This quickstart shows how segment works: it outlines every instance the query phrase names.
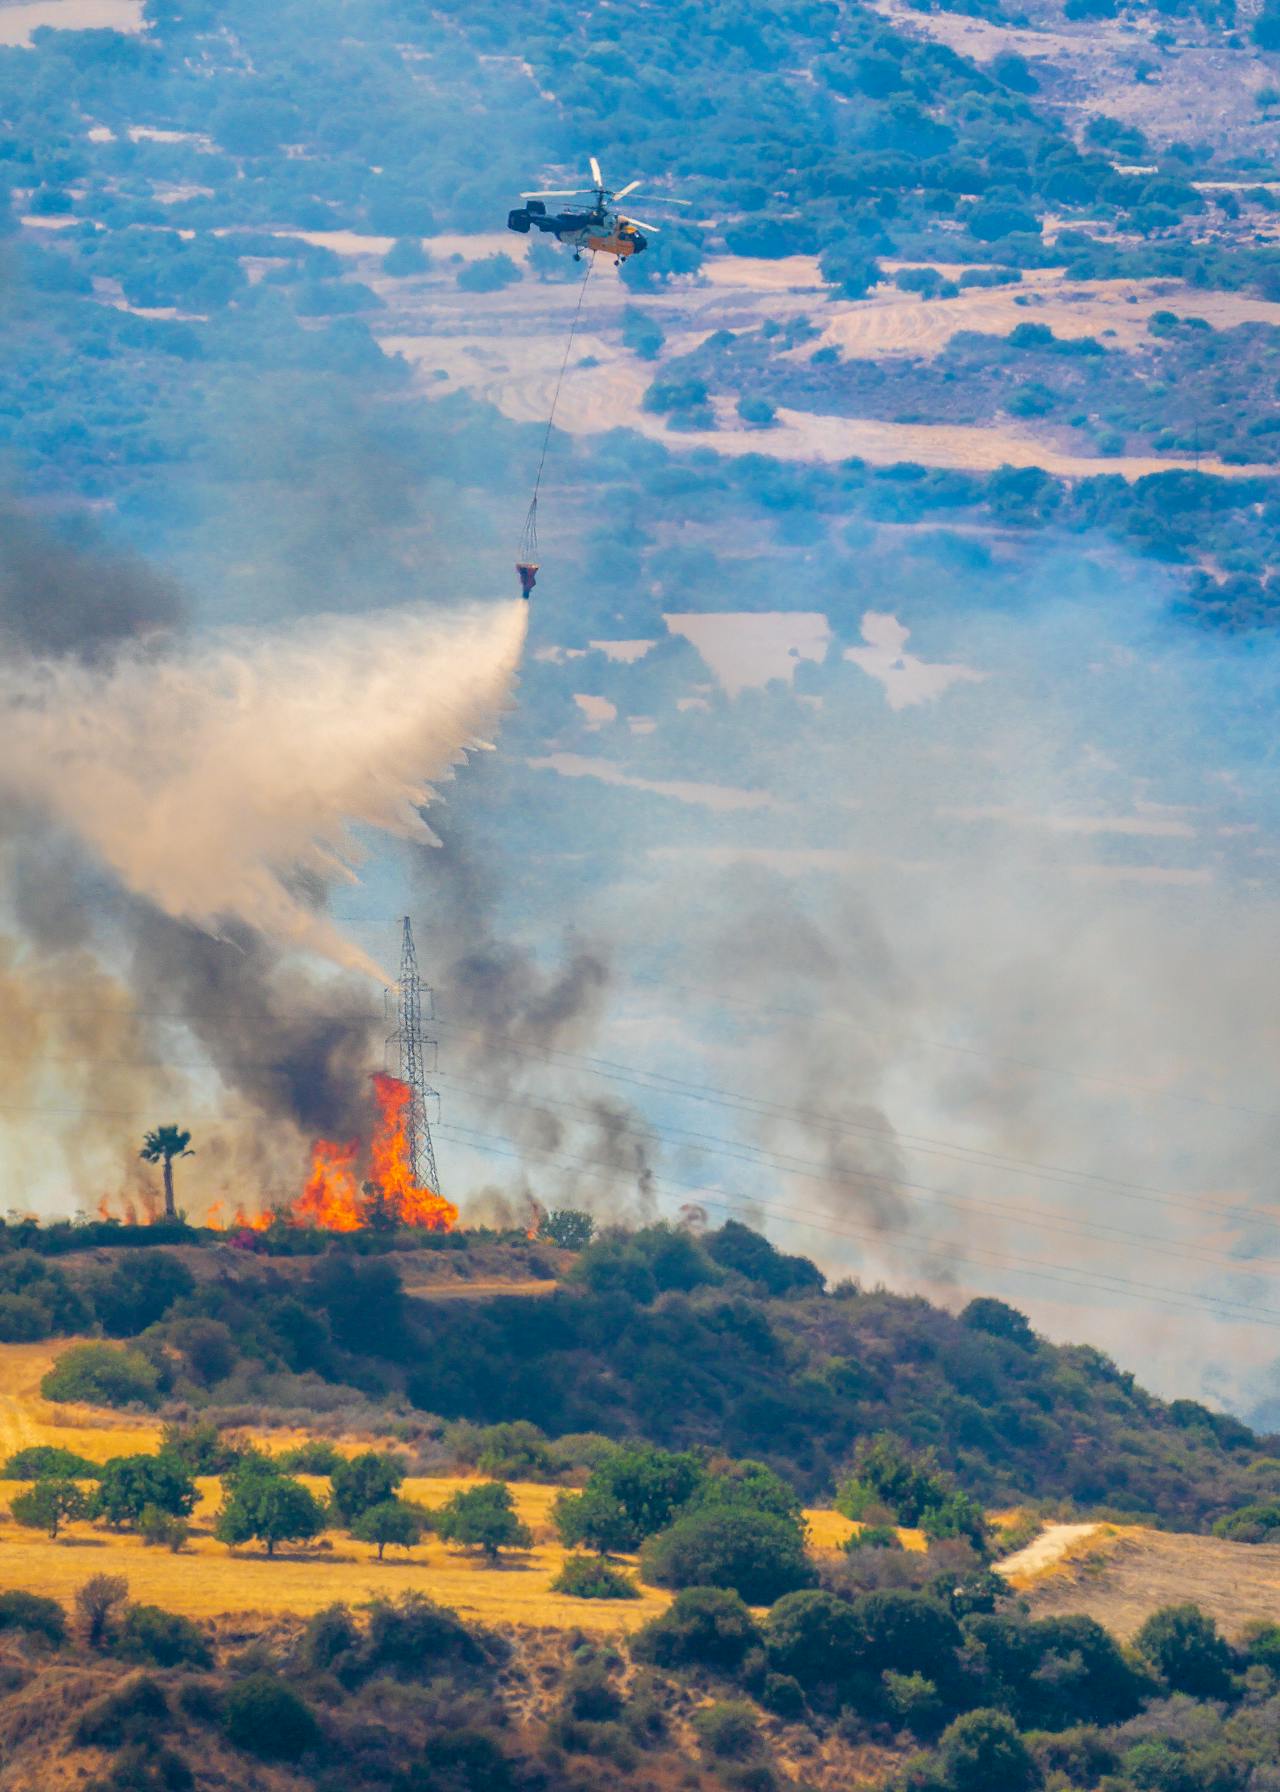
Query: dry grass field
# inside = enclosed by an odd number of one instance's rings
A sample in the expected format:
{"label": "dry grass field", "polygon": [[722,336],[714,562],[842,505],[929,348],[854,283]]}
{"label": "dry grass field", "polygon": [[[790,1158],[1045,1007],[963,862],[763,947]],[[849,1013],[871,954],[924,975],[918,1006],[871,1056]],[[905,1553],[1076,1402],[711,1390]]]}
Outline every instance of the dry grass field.
{"label": "dry grass field", "polygon": [[[573,1600],[550,1590],[566,1553],[555,1541],[549,1510],[560,1488],[542,1483],[512,1483],[514,1504],[535,1538],[531,1550],[513,1553],[498,1567],[430,1538],[410,1553],[392,1549],[380,1564],[373,1548],[337,1532],[309,1546],[286,1546],[270,1561],[257,1545],[231,1552],[211,1535],[221,1489],[213,1479],[202,1480],[189,1543],[180,1554],[147,1547],[133,1534],[78,1523],[54,1541],[19,1526],[9,1517],[9,1502],[23,1484],[0,1481],[0,1590],[19,1588],[69,1600],[91,1573],[110,1572],[126,1576],[132,1598],[199,1618],[238,1613],[307,1615],[336,1601],[355,1603],[415,1589],[477,1621],[610,1631],[633,1628],[665,1608],[670,1596],[646,1587],[637,1600],[613,1602]],[[0,1460],[33,1443],[61,1444],[94,1461],[157,1448],[161,1427],[150,1419],[51,1404],[39,1396],[40,1379],[69,1341],[0,1347]],[[832,1510],[807,1513],[814,1551],[836,1552],[855,1526]],[[403,1495],[429,1508],[437,1507],[471,1480],[457,1477],[410,1477]],[[303,1439],[303,1434],[274,1431],[254,1436],[261,1447],[278,1452]],[[350,1452],[369,1445],[367,1437],[338,1443]],[[323,1478],[303,1477],[316,1493],[328,1490]],[[903,1532],[908,1547],[924,1546],[917,1532]],[[542,1286],[533,1282],[522,1291],[537,1295]]]}
{"label": "dry grass field", "polygon": [[1250,1621],[1280,1622],[1280,1545],[1247,1545],[1209,1537],[1160,1532],[1141,1527],[1103,1528],[1047,1571],[1021,1587],[1035,1617],[1067,1611],[1089,1614],[1123,1640],[1130,1638],[1150,1614],[1164,1606],[1192,1602],[1214,1619],[1229,1638],[1237,1638]]}

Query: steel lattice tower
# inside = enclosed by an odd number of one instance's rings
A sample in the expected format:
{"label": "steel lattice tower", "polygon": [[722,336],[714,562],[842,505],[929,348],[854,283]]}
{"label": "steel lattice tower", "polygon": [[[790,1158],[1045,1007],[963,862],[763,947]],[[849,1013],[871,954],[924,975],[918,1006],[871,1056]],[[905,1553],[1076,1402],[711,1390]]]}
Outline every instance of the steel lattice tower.
{"label": "steel lattice tower", "polygon": [[389,1043],[394,1043],[398,1053],[398,1076],[412,1090],[408,1113],[408,1147],[415,1186],[426,1186],[437,1194],[441,1193],[428,1112],[428,1099],[438,1100],[438,1093],[425,1082],[425,1051],[437,1042],[423,1032],[424,1004],[428,1023],[432,1017],[432,993],[420,978],[409,916],[403,918],[402,949],[396,999],[397,1028]]}

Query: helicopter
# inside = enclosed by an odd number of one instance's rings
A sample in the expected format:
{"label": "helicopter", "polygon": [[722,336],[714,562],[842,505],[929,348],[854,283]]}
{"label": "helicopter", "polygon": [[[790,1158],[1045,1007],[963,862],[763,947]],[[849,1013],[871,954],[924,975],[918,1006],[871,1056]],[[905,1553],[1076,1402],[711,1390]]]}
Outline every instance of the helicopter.
{"label": "helicopter", "polygon": [[[591,155],[589,162],[593,186],[586,189],[521,193],[526,205],[508,212],[508,229],[526,235],[532,227],[574,247],[574,259],[581,261],[583,249],[613,254],[616,264],[645,250],[649,243],[644,231],[655,232],[660,228],[619,210],[617,202],[636,191],[641,181],[635,180],[615,192],[605,186],[597,157]],[[590,207],[547,212],[546,200],[591,199]],[[661,195],[646,196],[662,203],[685,205],[690,202]]]}

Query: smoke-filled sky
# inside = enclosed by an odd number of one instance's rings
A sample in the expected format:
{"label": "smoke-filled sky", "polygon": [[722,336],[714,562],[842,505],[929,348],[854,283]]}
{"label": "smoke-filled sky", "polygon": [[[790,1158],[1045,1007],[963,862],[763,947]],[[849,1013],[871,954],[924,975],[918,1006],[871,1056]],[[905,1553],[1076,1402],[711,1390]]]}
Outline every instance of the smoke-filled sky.
{"label": "smoke-filled sky", "polygon": [[133,1186],[132,1133],[173,1111],[198,1134],[183,1186],[189,1202],[285,1195],[309,1135],[358,1128],[364,1073],[381,1062],[384,1007],[374,964],[394,965],[396,912],[411,907],[440,1003],[440,1160],[449,1195],[476,1215],[521,1211],[525,1195],[628,1215],[744,1212],[830,1270],[959,1299],[978,1288],[1013,1298],[1053,1333],[1097,1340],[1160,1387],[1265,1401],[1280,1309],[1271,1287],[1276,1000],[1273,800],[1266,721],[1276,670],[1271,648],[1197,636],[1168,622],[1159,574],[1065,541],[1040,550],[1026,603],[1014,608],[984,569],[923,600],[908,556],[824,611],[665,613],[657,629],[565,654],[535,602],[531,648],[517,689],[525,606],[502,601],[193,634],[162,600],[60,652],[6,607],[4,810],[9,926],[4,948],[7,1172],[23,1203],[63,1212]]}

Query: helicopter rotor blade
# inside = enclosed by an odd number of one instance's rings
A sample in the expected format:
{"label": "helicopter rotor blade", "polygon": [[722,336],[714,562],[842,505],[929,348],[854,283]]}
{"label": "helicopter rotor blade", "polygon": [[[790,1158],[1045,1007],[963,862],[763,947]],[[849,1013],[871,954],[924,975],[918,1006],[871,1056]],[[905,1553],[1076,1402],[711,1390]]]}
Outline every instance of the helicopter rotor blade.
{"label": "helicopter rotor blade", "polygon": [[580,189],[578,190],[551,190],[521,193],[520,197],[524,199],[565,198],[588,196],[595,190],[591,189]]}
{"label": "helicopter rotor blade", "polygon": [[639,180],[634,180],[613,195],[615,200],[622,199],[633,193],[640,184]]}
{"label": "helicopter rotor blade", "polygon": [[[693,202],[660,193],[640,193],[639,197],[646,202],[670,204],[689,207]],[[634,190],[635,182],[632,186],[623,191],[630,195]],[[615,195],[616,198],[623,195]]]}
{"label": "helicopter rotor blade", "polygon": [[618,213],[619,217],[625,222],[636,226],[646,231],[658,233],[662,229],[628,214]]}
{"label": "helicopter rotor blade", "polygon": [[597,188],[603,187],[603,180],[599,164],[596,157],[593,155],[589,157],[589,163],[593,180]]}

